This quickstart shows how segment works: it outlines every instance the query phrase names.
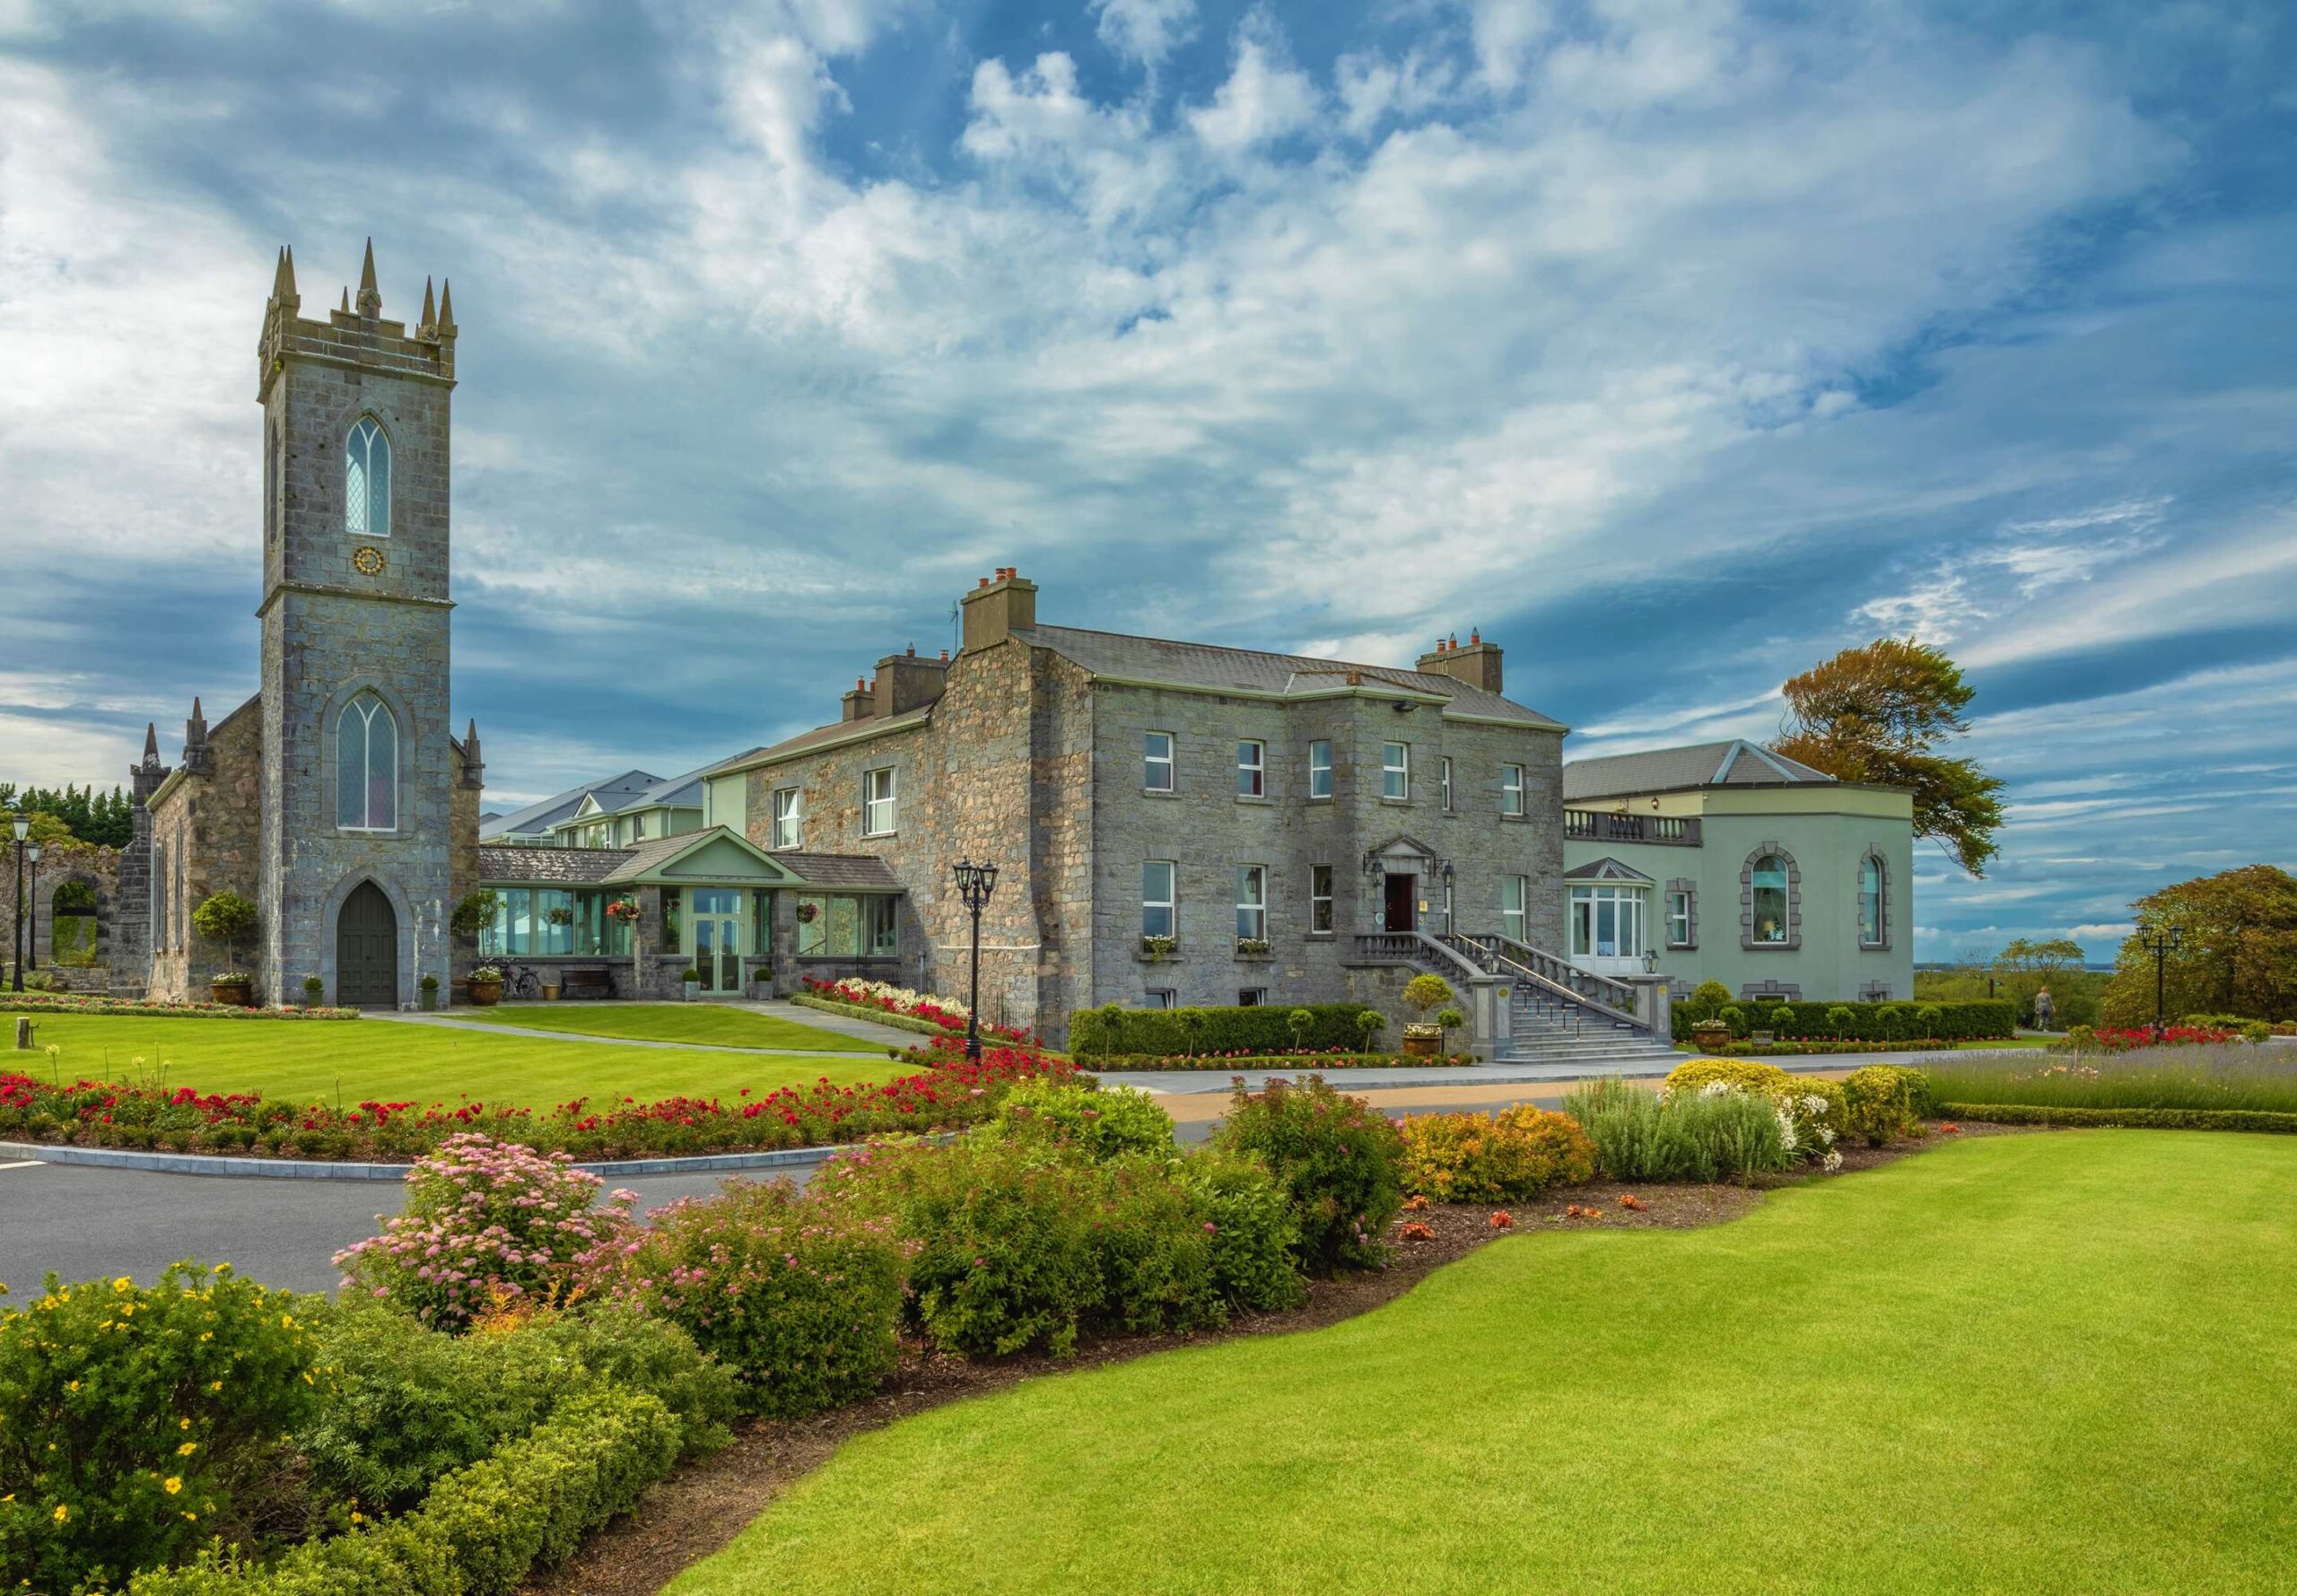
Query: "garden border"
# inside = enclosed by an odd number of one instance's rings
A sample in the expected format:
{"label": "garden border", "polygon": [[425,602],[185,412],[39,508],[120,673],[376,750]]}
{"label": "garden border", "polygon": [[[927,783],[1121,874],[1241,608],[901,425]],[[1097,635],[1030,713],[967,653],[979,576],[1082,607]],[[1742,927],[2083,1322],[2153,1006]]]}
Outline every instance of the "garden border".
{"label": "garden border", "polygon": [[790,993],[786,1000],[793,1005],[932,1037],[951,1036],[962,1038],[965,1034],[964,1027],[951,1028],[906,1015],[823,999],[810,992]]}
{"label": "garden border", "polygon": [[[23,1159],[50,1164],[117,1168],[205,1177],[403,1182],[415,1164],[154,1152],[0,1140],[0,1160]],[[817,1146],[668,1158],[585,1162],[572,1165],[605,1178],[633,1176],[813,1168],[857,1143],[834,1143]]]}

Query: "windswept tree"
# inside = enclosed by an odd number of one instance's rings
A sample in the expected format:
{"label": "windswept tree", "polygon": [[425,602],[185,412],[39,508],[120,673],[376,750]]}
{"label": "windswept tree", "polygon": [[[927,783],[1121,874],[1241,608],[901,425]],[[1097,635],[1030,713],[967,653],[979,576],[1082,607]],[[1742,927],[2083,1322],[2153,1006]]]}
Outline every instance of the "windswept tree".
{"label": "windswept tree", "polygon": [[1911,640],[1885,639],[1846,650],[1783,685],[1788,711],[1774,750],[1840,780],[1897,786],[1912,789],[1916,834],[1935,840],[1974,876],[2000,851],[1995,837],[2004,820],[2001,781],[1989,775],[1973,759],[1944,755],[1939,747],[1969,730],[1963,713],[1976,693],[1943,651]]}

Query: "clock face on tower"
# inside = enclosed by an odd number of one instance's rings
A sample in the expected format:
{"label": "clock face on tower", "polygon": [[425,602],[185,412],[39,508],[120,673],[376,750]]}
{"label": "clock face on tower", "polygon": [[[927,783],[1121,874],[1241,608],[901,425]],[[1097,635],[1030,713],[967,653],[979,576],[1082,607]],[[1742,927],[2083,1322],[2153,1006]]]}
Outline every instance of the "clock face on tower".
{"label": "clock face on tower", "polygon": [[362,574],[372,577],[379,574],[385,569],[386,557],[381,550],[371,545],[362,545],[354,551],[351,560],[354,569]]}

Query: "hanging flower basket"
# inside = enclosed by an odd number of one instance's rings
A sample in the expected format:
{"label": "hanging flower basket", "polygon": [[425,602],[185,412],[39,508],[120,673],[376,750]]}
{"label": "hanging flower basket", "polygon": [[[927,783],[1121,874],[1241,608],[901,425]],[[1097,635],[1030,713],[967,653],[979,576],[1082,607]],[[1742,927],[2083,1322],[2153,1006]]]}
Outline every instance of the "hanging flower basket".
{"label": "hanging flower basket", "polygon": [[812,923],[817,917],[819,911],[819,905],[812,903],[801,903],[796,907],[795,915],[799,923]]}
{"label": "hanging flower basket", "polygon": [[626,922],[633,922],[640,918],[641,910],[634,899],[624,898],[616,900],[606,906],[605,913],[612,919]]}

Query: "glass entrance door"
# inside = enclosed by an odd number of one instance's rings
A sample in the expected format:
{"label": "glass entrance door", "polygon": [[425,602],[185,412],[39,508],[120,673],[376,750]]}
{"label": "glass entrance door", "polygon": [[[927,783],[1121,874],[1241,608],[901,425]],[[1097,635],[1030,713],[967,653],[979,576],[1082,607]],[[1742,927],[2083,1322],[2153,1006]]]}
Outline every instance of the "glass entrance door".
{"label": "glass entrance door", "polygon": [[690,916],[693,927],[693,961],[702,976],[702,990],[705,992],[725,994],[738,993],[741,985],[742,908],[740,889],[691,889]]}

